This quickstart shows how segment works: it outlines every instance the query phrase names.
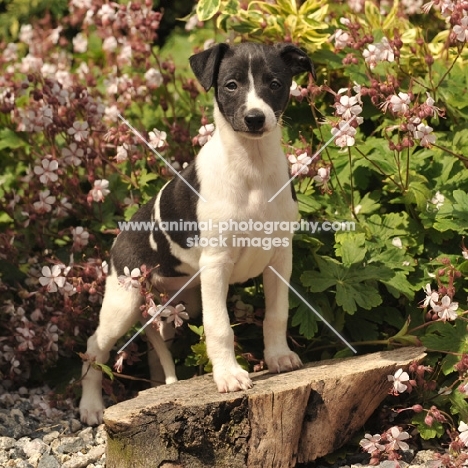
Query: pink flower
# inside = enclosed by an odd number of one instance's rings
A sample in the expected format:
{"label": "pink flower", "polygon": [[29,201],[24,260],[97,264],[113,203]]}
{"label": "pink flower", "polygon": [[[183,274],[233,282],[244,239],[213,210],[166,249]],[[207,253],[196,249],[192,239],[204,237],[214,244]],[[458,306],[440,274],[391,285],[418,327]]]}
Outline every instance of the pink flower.
{"label": "pink flower", "polygon": [[76,141],[78,142],[85,141],[88,137],[89,132],[88,127],[89,127],[87,122],[83,121],[76,121],[73,123],[73,127],[69,128],[67,132],[69,135],[73,136]]}
{"label": "pink flower", "polygon": [[341,49],[345,48],[348,44],[350,38],[349,34],[341,29],[337,29],[331,38],[334,39],[335,43],[335,48],[337,49]]}
{"label": "pink flower", "polygon": [[79,33],[73,38],[72,43],[73,41],[74,52],[79,53],[84,53],[87,51],[88,41],[86,37],[83,33]]}
{"label": "pink flower", "polygon": [[290,88],[290,95],[296,97],[301,96],[301,92],[302,88],[296,83],[298,82],[293,81]]}
{"label": "pink flower", "polygon": [[54,265],[51,270],[48,266],[44,266],[41,271],[43,276],[39,278],[40,284],[45,287],[48,292],[57,292],[57,285],[59,289],[64,286],[66,279],[62,274],[62,269],[60,265]]}
{"label": "pink flower", "polygon": [[294,154],[288,155],[288,161],[292,164],[291,173],[294,176],[301,175],[305,175],[310,171],[308,166],[312,163],[312,158],[305,152],[296,157]]}
{"label": "pink flower", "polygon": [[456,25],[452,28],[456,36],[458,41],[463,42],[467,42],[468,40],[468,16],[464,16],[461,20],[460,25]]}
{"label": "pink flower", "polygon": [[32,41],[33,37],[33,28],[31,24],[27,24],[21,26],[19,34],[19,40],[24,43],[29,45]]}
{"label": "pink flower", "polygon": [[105,3],[102,6],[97,12],[97,16],[100,17],[104,26],[109,25],[111,21],[113,21],[116,17],[116,13],[115,11],[110,4]]}
{"label": "pink flower", "polygon": [[440,305],[434,304],[433,307],[433,311],[437,313],[438,315],[444,322],[448,320],[455,320],[458,316],[456,312],[455,312],[458,308],[458,302],[452,302],[450,297],[446,294],[442,299]]}
{"label": "pink flower", "polygon": [[144,76],[147,84],[150,89],[154,89],[160,87],[163,83],[163,77],[160,71],[153,68],[149,68],[146,72]]}
{"label": "pink flower", "polygon": [[348,121],[342,120],[339,123],[338,127],[333,127],[331,131],[332,135],[336,136],[335,140],[335,144],[341,148],[353,146],[355,142],[356,129],[350,125]]}
{"label": "pink flower", "polygon": [[38,213],[42,214],[50,212],[52,208],[52,204],[56,202],[56,197],[50,195],[50,190],[47,190],[39,192],[39,201],[33,203],[33,207]]}
{"label": "pink flower", "polygon": [[313,179],[316,183],[317,186],[322,186],[326,187],[330,179],[330,167],[322,167],[317,170],[317,175],[314,176]]}
{"label": "pink flower", "polygon": [[108,188],[109,184],[109,181],[105,179],[97,179],[99,180],[94,181],[94,185],[93,189],[90,190],[90,194],[92,198],[95,202],[100,202],[104,201],[105,196],[106,196],[111,192]]}
{"label": "pink flower", "polygon": [[35,332],[29,328],[25,327],[23,328],[19,327],[15,329],[20,335],[16,335],[16,340],[20,343],[18,346],[18,350],[23,351],[30,350],[34,350],[34,345],[32,341],[35,336]]}
{"label": "pink flower", "polygon": [[149,132],[149,144],[154,148],[161,148],[165,146],[166,144],[166,140],[167,136],[166,132],[157,130],[158,129],[153,129],[153,131]]}
{"label": "pink flower", "polygon": [[116,50],[118,45],[116,38],[114,36],[110,36],[105,38],[102,45],[102,49],[108,52],[112,52]]}
{"label": "pink flower", "polygon": [[195,137],[197,142],[200,146],[204,146],[212,137],[215,130],[215,127],[213,123],[209,124],[207,124],[202,126],[198,131],[199,135]]}
{"label": "pink flower", "polygon": [[438,292],[431,290],[431,287],[429,283],[428,283],[424,289],[425,293],[426,293],[426,297],[423,303],[423,307],[428,307],[429,304],[433,308],[439,300],[439,296]]}
{"label": "pink flower", "polygon": [[187,312],[185,312],[185,307],[183,304],[179,304],[175,307],[171,306],[167,306],[162,310],[161,315],[162,317],[166,317],[167,322],[171,322],[173,321],[176,328],[181,326],[183,324],[183,320],[188,320],[189,316]]}
{"label": "pink flower", "polygon": [[72,166],[79,166],[81,163],[84,156],[84,150],[78,147],[77,143],[73,142],[69,146],[62,149],[62,155],[64,159],[65,164]]}
{"label": "pink flower", "polygon": [[409,445],[404,441],[411,437],[407,432],[403,432],[399,427],[394,426],[387,431],[387,435],[389,443],[386,447],[386,451],[397,450],[401,450],[405,451],[409,450]]}
{"label": "pink flower", "polygon": [[83,227],[79,226],[77,227],[72,229],[73,241],[73,246],[78,249],[80,249],[87,245],[89,240],[89,234]]}
{"label": "pink flower", "polygon": [[124,361],[126,358],[126,354],[125,352],[121,352],[118,356],[118,358],[114,364],[114,369],[117,373],[121,373],[123,369]]}
{"label": "pink flower", "polygon": [[384,61],[393,62],[394,60],[394,54],[393,50],[386,37],[383,37],[382,42],[375,44],[369,44],[366,50],[364,50],[363,55],[365,61],[370,67],[372,70],[378,62]]}
{"label": "pink flower", "polygon": [[139,280],[141,276],[141,272],[139,268],[134,268],[131,272],[127,266],[124,269],[124,275],[121,275],[117,278],[119,283],[124,289],[128,290],[133,287],[134,288],[140,288],[140,282]]}
{"label": "pink flower", "polygon": [[439,108],[434,105],[435,103],[434,99],[430,96],[428,92],[426,93],[427,97],[427,98],[425,102],[422,106],[424,111],[425,111],[426,115],[430,115],[434,117],[439,116],[444,112]]}
{"label": "pink flower", "polygon": [[115,159],[118,162],[123,162],[127,160],[128,158],[128,153],[127,148],[128,150],[128,145],[126,144],[124,144],[120,146],[117,146],[117,151]]}
{"label": "pink flower", "polygon": [[349,97],[351,96],[340,96],[340,101],[335,105],[336,107],[337,114],[342,116],[343,120],[348,120],[354,115],[358,115],[362,112],[362,108],[359,104],[358,99],[356,96]]}
{"label": "pink flower", "polygon": [[468,424],[464,423],[466,422],[461,421],[458,427],[459,435],[459,437],[462,442],[465,446],[466,447],[468,447]]}
{"label": "pink flower", "polygon": [[385,447],[384,445],[377,443],[381,441],[381,436],[378,434],[372,435],[367,433],[366,435],[365,433],[365,438],[360,441],[359,443],[362,448],[368,453],[372,453],[376,451],[384,451]]}
{"label": "pink flower", "polygon": [[436,140],[436,136],[432,132],[433,128],[424,124],[425,123],[420,123],[417,128],[413,133],[414,138],[420,140],[420,144],[425,147],[430,147]]}
{"label": "pink flower", "polygon": [[57,171],[58,167],[58,163],[56,160],[44,159],[41,162],[42,166],[34,166],[34,173],[39,176],[39,180],[46,185],[48,182],[56,182],[58,179],[58,175],[53,171]]}
{"label": "pink flower", "polygon": [[390,107],[391,111],[398,114],[404,114],[408,112],[411,101],[410,97],[407,93],[399,92],[398,95],[394,95],[390,96],[387,101],[381,106],[385,113],[388,107]]}
{"label": "pink flower", "polygon": [[403,371],[401,368],[396,371],[394,375],[388,375],[388,381],[393,382],[392,394],[397,395],[395,394],[403,393],[409,387],[403,382],[408,382],[410,379],[408,373]]}

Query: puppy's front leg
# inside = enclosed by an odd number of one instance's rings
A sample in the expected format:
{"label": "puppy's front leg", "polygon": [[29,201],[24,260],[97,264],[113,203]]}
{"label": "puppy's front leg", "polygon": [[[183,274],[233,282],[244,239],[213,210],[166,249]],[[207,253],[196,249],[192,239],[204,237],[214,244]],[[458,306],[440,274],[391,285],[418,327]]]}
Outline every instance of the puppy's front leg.
{"label": "puppy's front leg", "polygon": [[247,372],[240,367],[236,360],[234,350],[234,335],[230,323],[226,305],[226,301],[230,278],[233,267],[232,262],[213,263],[209,261],[200,263],[205,266],[201,273],[201,287],[203,311],[203,321],[206,338],[207,352],[213,366],[213,377],[219,392],[223,393],[249,389],[253,386]]}
{"label": "puppy's front leg", "polygon": [[[302,367],[302,363],[297,354],[290,350],[286,340],[288,313],[288,287],[281,278],[289,282],[292,269],[292,246],[286,248],[282,248],[278,250],[269,266],[267,266],[263,273],[263,278],[266,308],[265,317],[263,326],[264,330],[264,342],[265,346],[264,357],[270,373],[276,373],[293,370]],[[274,272],[270,267],[274,268]]]}

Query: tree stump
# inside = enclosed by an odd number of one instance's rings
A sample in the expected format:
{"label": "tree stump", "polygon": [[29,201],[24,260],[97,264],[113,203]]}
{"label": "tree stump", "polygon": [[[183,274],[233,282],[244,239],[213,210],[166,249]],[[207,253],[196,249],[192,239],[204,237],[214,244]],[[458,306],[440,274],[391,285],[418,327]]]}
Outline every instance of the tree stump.
{"label": "tree stump", "polygon": [[107,468],[165,467],[192,468],[285,468],[312,461],[341,447],[360,429],[389,392],[391,385],[387,377],[399,368],[406,368],[412,361],[419,361],[426,355],[421,348],[402,348],[392,351],[380,352],[362,356],[307,364],[303,369],[283,374],[270,374],[262,372],[251,375],[255,386],[248,391],[224,394],[219,394],[210,376],[203,376],[143,391],[136,398],[115,405],[105,411],[104,420],[108,435]]}

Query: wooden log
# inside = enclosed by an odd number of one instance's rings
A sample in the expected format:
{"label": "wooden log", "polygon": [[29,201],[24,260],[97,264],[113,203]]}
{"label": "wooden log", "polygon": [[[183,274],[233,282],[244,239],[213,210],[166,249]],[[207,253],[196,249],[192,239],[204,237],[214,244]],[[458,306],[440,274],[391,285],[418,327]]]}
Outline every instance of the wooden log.
{"label": "wooden log", "polygon": [[209,467],[218,468],[285,468],[314,460],[341,447],[359,430],[388,393],[391,385],[387,377],[399,368],[406,368],[412,361],[420,361],[426,355],[421,348],[403,348],[361,356],[307,364],[303,369],[283,374],[270,374],[263,372],[251,375],[255,385],[248,391],[219,395],[210,376],[203,376],[143,391],[135,398],[113,406],[105,411],[104,420],[108,436],[106,467],[111,468],[162,467],[195,468]]}

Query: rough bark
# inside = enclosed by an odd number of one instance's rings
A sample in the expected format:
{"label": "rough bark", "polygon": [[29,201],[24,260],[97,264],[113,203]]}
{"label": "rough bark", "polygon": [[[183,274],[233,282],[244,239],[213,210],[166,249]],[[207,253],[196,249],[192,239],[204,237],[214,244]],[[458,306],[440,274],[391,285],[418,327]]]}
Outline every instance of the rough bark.
{"label": "rough bark", "polygon": [[297,371],[276,375],[263,373],[252,374],[254,388],[248,391],[219,395],[210,376],[204,376],[141,392],[136,398],[113,406],[106,410],[104,420],[108,434],[108,450],[106,463],[108,468],[123,468],[176,466],[181,468],[222,467],[237,468],[285,468],[314,460],[341,447],[360,429],[387,394],[391,385],[386,377],[400,368],[405,368],[413,361],[420,361],[425,356],[422,348],[402,348],[397,350],[382,352],[351,358],[312,363]]}

